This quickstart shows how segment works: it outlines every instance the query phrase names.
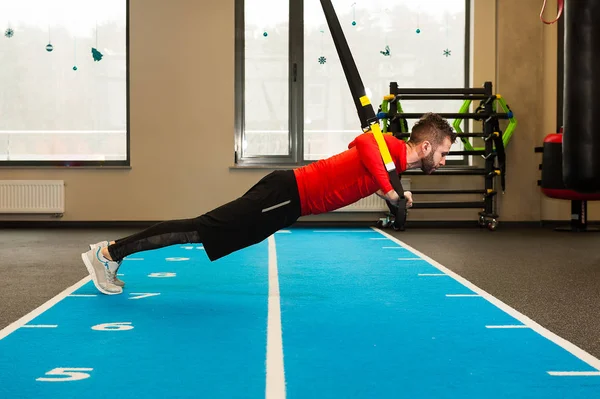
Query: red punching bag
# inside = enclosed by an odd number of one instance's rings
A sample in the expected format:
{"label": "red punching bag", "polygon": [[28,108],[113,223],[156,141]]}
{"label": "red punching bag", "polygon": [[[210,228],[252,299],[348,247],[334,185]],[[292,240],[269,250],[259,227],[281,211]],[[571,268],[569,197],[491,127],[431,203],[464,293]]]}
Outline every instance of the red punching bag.
{"label": "red punching bag", "polygon": [[566,187],[563,181],[562,161],[563,143],[563,134],[553,133],[547,135],[544,140],[543,149],[541,179],[541,191],[548,197],[558,199],[577,201],[600,200],[600,193],[586,193],[575,191]]}

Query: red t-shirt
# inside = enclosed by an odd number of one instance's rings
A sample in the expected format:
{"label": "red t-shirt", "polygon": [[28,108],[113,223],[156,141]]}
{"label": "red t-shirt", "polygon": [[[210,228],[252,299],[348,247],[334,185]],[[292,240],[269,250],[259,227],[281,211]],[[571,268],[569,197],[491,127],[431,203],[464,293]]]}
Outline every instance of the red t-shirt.
{"label": "red t-shirt", "polygon": [[[351,204],[374,193],[379,189],[386,193],[393,189],[374,136],[370,131],[357,136],[349,145],[348,150],[326,159],[320,160],[299,168],[295,170],[301,204],[301,216],[328,212]],[[398,173],[406,171],[406,142],[388,134],[383,134],[384,138]]]}

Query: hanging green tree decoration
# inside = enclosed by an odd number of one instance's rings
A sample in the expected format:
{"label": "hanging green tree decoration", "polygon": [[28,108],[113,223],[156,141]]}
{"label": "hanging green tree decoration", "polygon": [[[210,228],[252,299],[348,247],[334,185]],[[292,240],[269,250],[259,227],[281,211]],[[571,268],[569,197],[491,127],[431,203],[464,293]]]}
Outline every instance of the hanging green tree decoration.
{"label": "hanging green tree decoration", "polygon": [[91,51],[93,58],[95,62],[99,62],[103,57],[103,54],[99,51],[97,50],[98,44],[98,31],[97,22],[96,24],[96,48],[92,47]]}
{"label": "hanging green tree decoration", "polygon": [[10,28],[7,28],[5,32],[5,36],[8,38],[10,38],[14,36],[14,30]]}
{"label": "hanging green tree decoration", "polygon": [[96,48],[92,48],[92,54],[94,61],[99,61],[103,58],[103,54],[99,52]]}

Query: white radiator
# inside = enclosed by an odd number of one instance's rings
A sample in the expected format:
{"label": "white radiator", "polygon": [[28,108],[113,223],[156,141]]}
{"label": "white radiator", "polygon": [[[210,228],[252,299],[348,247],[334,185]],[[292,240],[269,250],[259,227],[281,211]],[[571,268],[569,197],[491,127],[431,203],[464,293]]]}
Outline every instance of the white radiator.
{"label": "white radiator", "polygon": [[[333,212],[378,212],[382,211],[386,212],[390,211],[385,201],[379,197],[375,194],[374,194],[345,207],[336,210]],[[410,191],[410,179],[401,179],[402,185],[405,191]]]}
{"label": "white radiator", "polygon": [[336,210],[333,212],[377,212],[389,210],[385,201],[374,194],[368,197],[362,199],[352,204],[342,208]]}
{"label": "white radiator", "polygon": [[0,180],[0,214],[63,214],[65,206],[64,181],[60,180]]}

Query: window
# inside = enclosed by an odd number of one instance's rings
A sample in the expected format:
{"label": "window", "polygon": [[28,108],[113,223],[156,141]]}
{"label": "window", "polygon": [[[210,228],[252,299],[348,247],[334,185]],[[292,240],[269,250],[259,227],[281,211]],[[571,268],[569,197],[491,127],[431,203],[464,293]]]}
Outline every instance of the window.
{"label": "window", "polygon": [[0,165],[48,165],[52,166],[99,165],[129,165],[128,58],[128,0],[0,0],[0,87]]}
{"label": "window", "polygon": [[[327,23],[319,0],[292,1],[267,0],[237,0],[236,7],[236,73],[236,158],[239,165],[297,165],[324,158],[346,149],[349,142],[361,132],[359,118]],[[332,0],[334,7],[369,97],[376,111],[389,89],[390,82],[397,82],[400,88],[441,88],[468,87],[468,38],[469,0],[464,0]],[[404,112],[459,112],[463,100],[408,100],[401,103]],[[448,158],[454,162],[466,164],[467,156],[455,155]],[[463,150],[459,139],[452,150]],[[408,120],[409,129],[417,120]]]}

